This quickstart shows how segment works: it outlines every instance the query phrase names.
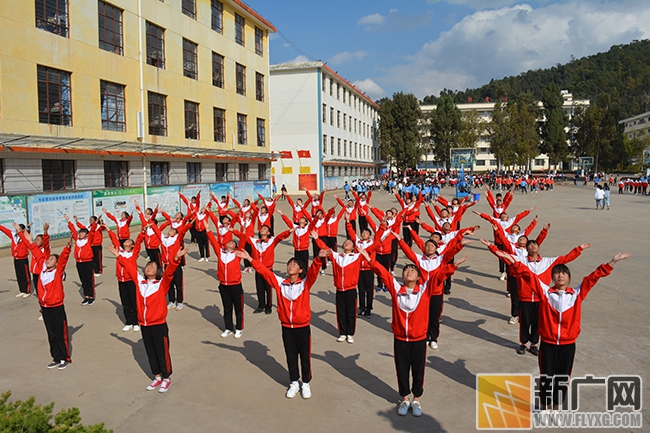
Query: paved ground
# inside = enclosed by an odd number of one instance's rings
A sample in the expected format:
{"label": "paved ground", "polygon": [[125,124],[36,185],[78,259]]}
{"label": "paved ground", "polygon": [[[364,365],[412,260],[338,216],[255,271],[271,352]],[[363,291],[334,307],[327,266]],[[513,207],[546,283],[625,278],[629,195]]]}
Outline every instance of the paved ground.
{"label": "paved ground", "polygon": [[[139,332],[122,332],[121,313],[112,257],[105,260],[105,275],[98,279],[98,300],[93,307],[82,307],[74,264],[68,266],[66,307],[73,347],[73,364],[63,372],[44,368],[50,360],[44,325],[38,321],[37,299],[15,299],[17,291],[11,258],[0,258],[0,267],[8,277],[0,283],[0,391],[11,390],[15,399],[34,397],[41,403],[56,402],[56,409],[73,406],[80,407],[84,423],[103,422],[116,432],[247,431],[287,432],[290,428],[316,432],[429,431],[465,432],[475,429],[475,373],[537,373],[537,361],[532,355],[516,356],[518,328],[507,324],[509,305],[503,282],[498,281],[496,260],[477,242],[464,249],[470,258],[455,276],[451,295],[446,297],[439,351],[429,351],[421,419],[396,415],[397,396],[390,327],[390,304],[387,294],[377,294],[372,319],[359,320],[355,344],[338,343],[331,272],[319,278],[312,295],[313,375],[311,400],[284,398],[288,376],[277,315],[254,315],[254,275],[244,274],[246,297],[244,337],[240,340],[219,338],[223,329],[222,308],[214,272],[215,263],[198,263],[196,250],[191,253],[186,270],[186,307],[182,312],[170,311],[168,319],[174,372],[172,389],[165,395],[144,390],[151,377]],[[574,375],[641,374],[647,382],[643,393],[650,396],[648,382],[650,275],[648,264],[650,198],[612,194],[612,211],[595,211],[592,189],[560,185],[552,192],[516,196],[511,207],[511,214],[536,205],[541,224],[551,221],[552,229],[541,251],[545,256],[561,255],[582,242],[594,243],[571,267],[575,282],[618,251],[632,251],[632,258],[618,264],[612,276],[600,281],[583,306],[582,334],[577,344]],[[600,411],[604,404],[603,392],[586,392],[581,403],[589,410]],[[276,253],[276,270],[282,270],[293,249],[285,241]],[[382,209],[396,204],[394,197],[376,192],[371,202]],[[462,226],[483,222],[476,215],[468,214]],[[486,223],[475,238],[492,236]],[[650,421],[645,411],[643,431],[649,431]],[[488,211],[484,198],[474,209]],[[330,194],[325,204],[334,203]],[[288,212],[287,203],[279,205]]]}

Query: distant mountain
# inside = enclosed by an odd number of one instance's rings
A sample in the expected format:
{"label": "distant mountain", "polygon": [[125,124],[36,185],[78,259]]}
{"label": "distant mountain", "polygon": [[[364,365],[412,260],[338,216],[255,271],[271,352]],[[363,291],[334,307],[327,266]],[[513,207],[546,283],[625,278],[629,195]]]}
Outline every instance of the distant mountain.
{"label": "distant mountain", "polygon": [[[558,64],[552,68],[527,71],[517,76],[507,77],[500,80],[493,80],[488,84],[476,89],[469,89],[459,92],[452,92],[446,89],[442,92],[452,94],[456,103],[479,102],[488,97],[492,100],[505,97],[509,97],[526,92],[532,93],[535,99],[540,100],[543,92],[549,83],[555,82],[560,89],[567,90],[577,99],[586,99],[595,100],[599,94],[608,93],[623,118],[647,111],[650,106],[650,40],[636,40],[629,44],[612,46],[609,51],[578,59],[573,59],[565,65]],[[436,104],[439,98],[433,95],[424,97],[423,104]]]}

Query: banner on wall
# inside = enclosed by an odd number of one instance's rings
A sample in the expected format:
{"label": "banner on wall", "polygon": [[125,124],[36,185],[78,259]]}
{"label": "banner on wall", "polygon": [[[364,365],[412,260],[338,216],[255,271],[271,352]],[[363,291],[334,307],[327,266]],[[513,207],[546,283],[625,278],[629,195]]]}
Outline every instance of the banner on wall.
{"label": "banner on wall", "polygon": [[186,212],[185,206],[181,210],[181,201],[179,196],[180,186],[157,186],[147,188],[147,206],[153,208],[159,205],[159,208],[172,216],[180,211]]}
{"label": "banner on wall", "polygon": [[210,188],[211,192],[216,198],[220,200],[222,196],[226,196],[229,194],[235,197],[239,200],[235,193],[235,188],[233,183],[225,182],[223,183],[216,183],[210,184]]}
{"label": "banner on wall", "polygon": [[[98,216],[103,213],[105,209],[119,219],[122,212],[127,212],[131,215],[134,215],[134,224],[140,221],[136,213],[135,206],[136,199],[141,208],[144,208],[143,188],[139,188],[113,189],[97,190],[92,192],[94,215]],[[102,219],[111,229],[115,229],[115,223],[111,220],[107,218]],[[80,220],[83,225],[88,225],[88,220]]]}
{"label": "banner on wall", "polygon": [[[13,232],[13,222],[20,224],[27,224],[27,200],[26,196],[0,196],[0,224],[6,227]],[[11,239],[6,236],[0,235],[0,248],[11,246]],[[42,226],[40,227],[33,227],[32,233],[42,233]]]}
{"label": "banner on wall", "polygon": [[201,205],[206,205],[210,200],[210,196],[211,190],[209,184],[197,184],[195,185],[185,185],[180,188],[182,194],[189,200],[200,192],[201,196]]}
{"label": "banner on wall", "polygon": [[42,227],[45,222],[50,224],[49,234],[51,239],[55,239],[68,237],[70,233],[67,223],[62,215],[67,215],[71,218],[76,215],[82,223],[87,222],[92,213],[92,191],[84,191],[82,192],[77,192],[58,194],[45,194],[30,196],[27,199],[29,219],[35,227]]}
{"label": "banner on wall", "polygon": [[236,182],[234,185],[234,197],[241,203],[247,198],[251,198],[251,201],[255,202],[260,199],[256,195],[254,186],[253,181],[245,181],[243,182]]}
{"label": "banner on wall", "polygon": [[257,181],[253,181],[253,183],[255,197],[258,193],[264,197],[271,197],[271,189],[270,184],[268,180],[259,180]]}

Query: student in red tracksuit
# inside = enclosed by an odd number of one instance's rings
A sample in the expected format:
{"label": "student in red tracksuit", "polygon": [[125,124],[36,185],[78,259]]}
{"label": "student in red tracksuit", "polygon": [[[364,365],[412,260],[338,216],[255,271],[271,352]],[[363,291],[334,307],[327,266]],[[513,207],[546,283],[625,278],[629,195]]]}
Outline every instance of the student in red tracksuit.
{"label": "student in red tracksuit", "polygon": [[136,296],[138,319],[141,328],[142,338],[152,371],[154,379],[146,389],[151,391],[157,389],[162,393],[167,392],[171,384],[170,377],[172,373],[171,358],[169,352],[169,332],[166,320],[167,315],[166,296],[176,269],[179,265],[181,259],[189,250],[188,248],[178,249],[176,253],[164,271],[156,262],[150,261],[144,266],[143,271],[144,276],[139,274],[135,263],[120,255],[117,249],[112,245],[108,248],[117,258],[118,263],[123,266],[125,271],[136,284]]}
{"label": "student in red tracksuit", "polygon": [[[145,247],[149,261],[155,261],[159,266],[161,265],[160,258],[160,239],[151,227],[147,227],[144,239]],[[147,208],[145,209],[145,213],[143,214],[136,200],[135,203],[135,207],[141,222],[141,227],[146,227],[150,222],[155,225],[157,224],[156,215],[158,211],[158,205],[155,209]]]}
{"label": "student in red tracksuit", "polygon": [[127,212],[122,212],[119,220],[113,215],[105,208],[103,208],[103,213],[117,225],[117,235],[121,243],[122,243],[131,237],[130,230],[130,225],[134,217]]}
{"label": "student in red tracksuit", "polygon": [[511,203],[514,196],[513,196],[512,192],[508,191],[503,199],[501,193],[497,193],[494,197],[488,187],[486,192],[486,196],[488,204],[492,208],[494,217],[499,218],[501,214],[507,211],[507,209]]}
{"label": "student in red tracksuit", "polygon": [[[310,382],[312,377],[311,370],[311,335],[310,322],[311,318],[310,299],[310,291],[318,276],[318,272],[321,265],[320,261],[328,254],[329,250],[321,250],[307,271],[304,280],[302,277],[308,267],[295,258],[291,258],[287,263],[287,278],[277,276],[262,262],[252,258],[245,251],[236,251],[238,257],[250,260],[255,270],[274,288],[278,300],[277,305],[277,311],[282,327],[282,336],[290,379],[291,383],[285,395],[289,398],[294,398],[300,389],[304,398],[311,398]],[[299,381],[302,372],[302,388]]]}
{"label": "student in red tracksuit", "polygon": [[584,278],[578,286],[570,287],[571,273],[568,267],[563,264],[555,265],[550,271],[552,278],[552,287],[542,281],[523,263],[517,261],[508,253],[499,252],[498,255],[509,263],[514,273],[528,284],[539,300],[539,330],[542,342],[539,351],[539,364],[541,380],[541,389],[540,398],[542,410],[547,409],[557,410],[567,394],[567,380],[572,371],[576,347],[575,342],[581,332],[581,304],[599,279],[609,275],[617,262],[629,258],[631,253],[618,253],[608,263],[602,264],[593,272]]}
{"label": "student in red tracksuit", "polygon": [[355,197],[358,214],[359,224],[359,228],[361,232],[368,228],[368,224],[367,220],[369,211],[368,207],[372,195],[372,191],[368,191],[367,195],[363,192],[358,194],[353,190],[351,190],[354,197]]}
{"label": "student in red tracksuit", "polygon": [[[323,238],[327,236],[327,221],[333,216],[335,212],[335,208],[330,208],[326,216],[322,209],[318,209],[315,214],[312,221],[314,227],[318,232],[319,237],[323,237]],[[312,239],[313,257],[318,256],[320,249],[314,238]],[[322,261],[322,267],[320,272],[322,276],[327,268],[327,256]]]}
{"label": "student in red tracksuit", "polygon": [[263,203],[267,208],[270,216],[270,221],[266,224],[268,224],[271,230],[271,236],[274,236],[274,215],[276,208],[276,202],[280,196],[277,196],[274,198],[265,199],[262,195],[258,193],[257,195]]}
{"label": "student in red tracksuit", "polygon": [[410,231],[409,229],[413,229],[417,235],[419,232],[419,225],[417,221],[420,215],[420,207],[423,201],[423,197],[420,191],[417,201],[414,201],[410,196],[403,200],[397,193],[395,196],[400,204],[404,212],[403,216],[402,235],[407,245],[411,247],[413,242]]}
{"label": "student in red tracksuit", "polygon": [[[288,237],[296,229],[294,228],[281,233],[276,237],[270,236],[270,228],[265,225],[259,230],[260,239],[255,239],[249,236],[244,236],[247,242],[251,243],[253,252],[252,256],[265,265],[268,270],[273,271],[275,255],[275,248],[277,244]],[[258,314],[264,311],[267,315],[272,313],[272,304],[271,287],[267,280],[258,271],[255,278],[258,301],[258,308],[254,310],[254,314]]]}
{"label": "student in red tracksuit", "polygon": [[[374,290],[374,274],[366,260],[362,258],[358,281],[358,294],[359,302],[358,317],[364,317],[368,318],[372,317]],[[366,250],[374,260],[376,251],[379,247],[383,231],[376,232],[374,239],[370,228],[363,229],[359,238],[351,226],[347,221],[347,214],[346,217],[346,229],[348,236],[355,244],[355,253],[362,249]],[[376,230],[376,227],[371,219],[367,219],[367,223],[372,227],[372,230]]]}
{"label": "student in red tracksuit", "polygon": [[[217,278],[219,281],[219,290],[223,305],[223,313],[225,329],[221,335],[222,339],[234,334],[234,338],[238,339],[242,337],[244,324],[244,315],[243,311],[244,299],[241,268],[241,258],[237,257],[235,251],[239,248],[230,235],[230,241],[225,242],[220,239],[221,236],[218,230],[216,236],[208,229],[207,234],[208,239],[214,250],[217,261]],[[232,317],[234,308],[235,322],[234,327]],[[242,237],[241,232],[237,236]]]}
{"label": "student in red tracksuit", "polygon": [[303,204],[302,198],[298,198],[294,204],[294,202],[291,197],[287,193],[286,197],[293,211],[292,220],[294,224],[298,223],[300,218],[304,216],[309,216],[309,213],[307,209],[309,202]]}
{"label": "student in red tracksuit", "polygon": [[[387,235],[383,236],[382,235],[381,244],[377,250],[376,261],[390,271],[393,257],[393,240],[395,240],[394,236],[392,233],[392,229],[397,223],[397,228],[401,223],[401,213],[396,215],[392,210],[387,210],[385,213],[374,207],[368,206],[371,211],[381,222],[381,226]],[[376,292],[380,292],[382,289],[386,292],[389,290],[383,286],[383,281],[378,277]],[[368,218],[368,222],[370,223],[370,218]]]}
{"label": "student in red tracksuit", "polygon": [[308,197],[308,199],[312,206],[311,211],[312,218],[316,216],[317,211],[320,210],[325,214],[323,205],[324,201],[325,189],[320,194],[316,194],[312,196],[309,190],[305,190]]}
{"label": "student in red tracksuit", "polygon": [[19,294],[16,295],[16,298],[28,298],[31,294],[31,282],[29,276],[29,272],[28,247],[24,244],[22,242],[19,236],[19,231],[25,231],[25,224],[18,224],[15,233],[13,233],[8,229],[2,225],[0,225],[0,230],[11,239],[11,251],[14,262],[15,273],[19,289]]}
{"label": "student in red tracksuit", "polygon": [[[40,273],[42,270],[45,260],[50,256],[51,250],[49,241],[50,237],[48,233],[49,224],[45,223],[43,227],[43,233],[33,237],[33,242],[43,255],[39,256],[32,254],[32,260],[30,268],[30,272],[32,273],[32,281],[34,290],[37,291],[38,287],[38,281]],[[19,236],[21,235],[25,235],[26,231],[21,231],[19,226],[14,222],[14,227]],[[21,240],[23,240],[21,236]]]}
{"label": "student in red tracksuit", "polygon": [[210,256],[206,230],[208,225],[209,220],[209,216],[208,212],[212,203],[208,203],[208,205],[202,208],[198,212],[195,217],[196,219],[194,224],[196,232],[196,238],[198,246],[199,252],[200,257],[199,262],[208,262]]}
{"label": "student in red tracksuit", "polygon": [[[246,234],[250,237],[255,237],[255,222],[256,216],[258,211],[257,208],[251,205],[249,210],[240,212],[237,216],[236,222],[240,224],[241,232]],[[244,259],[244,273],[253,273],[254,271],[249,261]],[[252,252],[252,247],[249,242],[244,242],[244,248],[250,255]]]}
{"label": "student in red tracksuit", "polygon": [[[419,269],[415,264],[405,264],[402,274],[404,284],[400,284],[387,270],[361,249],[361,253],[370,264],[372,269],[382,280],[385,286],[389,288],[392,302],[392,329],[394,336],[394,360],[396,369],[399,393],[403,400],[398,409],[398,414],[402,416],[406,415],[410,406],[414,416],[421,416],[422,412],[419,399],[423,393],[424,377],[426,362],[426,341],[429,318],[429,299],[432,293],[428,286],[439,285],[457,269],[458,265],[464,262],[465,258],[461,259],[456,264],[445,264],[429,275],[429,281],[424,281],[421,277]],[[412,404],[408,397],[412,393],[414,397]],[[412,386],[409,385],[409,379],[412,374]]]}
{"label": "student in red tracksuit", "polygon": [[[138,332],[140,329],[137,318],[136,284],[120,261],[116,261],[116,275],[118,282],[118,290],[125,318],[125,325],[122,330],[125,332],[131,330]],[[124,241],[121,247],[117,236],[104,223],[104,228],[108,232],[112,245],[118,252],[118,256],[127,260],[135,267],[137,267],[137,260],[141,247],[142,242],[145,238],[148,227],[144,224],[135,242],[130,239]]]}
{"label": "student in red tracksuit", "polygon": [[98,219],[95,215],[89,218],[89,226],[87,227],[80,222],[76,216],[72,216],[79,230],[84,228],[89,229],[95,226],[94,235],[90,238],[93,255],[93,272],[96,277],[103,275],[103,232],[105,229],[102,225],[101,218]]}
{"label": "student in red tracksuit", "polygon": [[211,196],[212,200],[217,204],[217,212],[220,218],[221,218],[228,214],[229,207],[229,203],[231,198],[231,196],[229,192],[227,196],[221,196],[221,198],[219,201],[212,193]]}
{"label": "student in red tracksuit", "polygon": [[[179,250],[184,250],[183,239],[186,233],[194,224],[194,220],[187,220],[184,225],[179,225],[177,228],[173,227],[179,221],[171,221],[172,226],[169,230],[167,235],[163,235],[160,228],[152,224],[147,226],[153,229],[161,240],[161,260],[165,268],[172,263]],[[173,276],[168,292],[169,301],[167,307],[170,309],[174,308],[178,311],[183,310],[184,292],[183,269],[183,258],[180,265],[176,267]]]}
{"label": "student in red tracksuit", "polygon": [[[179,196],[186,206],[187,210],[187,214],[190,218],[198,212],[200,208],[200,203],[201,195],[200,190],[195,197],[194,195],[189,201],[179,190]],[[196,243],[196,231],[194,226],[190,229],[191,239],[190,243]]]}
{"label": "student in red tracksuit", "polygon": [[325,230],[325,236],[323,236],[321,240],[327,247],[333,251],[337,251],[337,240],[339,224],[340,221],[346,213],[345,205],[341,210],[336,216],[332,215],[325,222],[326,227]]}
{"label": "student in red tracksuit", "polygon": [[91,245],[91,240],[97,228],[97,224],[87,229],[79,229],[78,233],[67,215],[63,215],[67,222],[72,236],[75,241],[74,256],[79,277],[82,287],[84,295],[84,299],[81,303],[82,306],[90,306],[94,304],[95,300],[95,284],[93,268],[93,253]]}
{"label": "student in red tracksuit", "polygon": [[72,238],[63,249],[60,255],[53,254],[46,256],[39,247],[29,242],[31,235],[20,234],[37,261],[43,263],[39,277],[38,298],[49,341],[50,351],[53,361],[46,367],[50,369],[57,368],[61,370],[65,369],[71,361],[70,341],[68,331],[67,318],[63,302],[65,296],[63,283],[65,275],[65,268],[71,253]]}
{"label": "student in red tracksuit", "polygon": [[310,233],[313,227],[313,224],[311,218],[307,213],[303,213],[296,224],[289,219],[279,208],[277,211],[289,228],[295,228],[293,235],[294,257],[298,258],[305,266],[309,266],[309,249]]}
{"label": "student in red tracksuit", "polygon": [[345,216],[346,220],[351,226],[354,232],[356,233],[357,211],[357,207],[354,201],[350,200],[347,201],[347,206],[345,202],[335,195],[334,196],[335,198],[340,205],[345,211]]}

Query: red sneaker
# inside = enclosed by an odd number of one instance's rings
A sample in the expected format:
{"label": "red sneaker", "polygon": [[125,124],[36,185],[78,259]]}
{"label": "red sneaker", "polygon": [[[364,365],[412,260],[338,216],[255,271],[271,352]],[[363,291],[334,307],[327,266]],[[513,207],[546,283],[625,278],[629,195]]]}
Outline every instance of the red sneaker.
{"label": "red sneaker", "polygon": [[151,383],[146,389],[149,391],[155,390],[157,388],[163,383],[162,379],[154,378],[154,379]]}
{"label": "red sneaker", "polygon": [[163,380],[161,386],[160,384],[160,388],[158,390],[159,393],[163,393],[167,392],[167,391],[171,385],[171,381],[169,380]]}

